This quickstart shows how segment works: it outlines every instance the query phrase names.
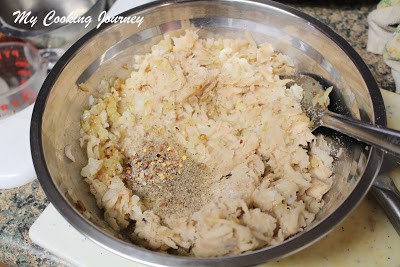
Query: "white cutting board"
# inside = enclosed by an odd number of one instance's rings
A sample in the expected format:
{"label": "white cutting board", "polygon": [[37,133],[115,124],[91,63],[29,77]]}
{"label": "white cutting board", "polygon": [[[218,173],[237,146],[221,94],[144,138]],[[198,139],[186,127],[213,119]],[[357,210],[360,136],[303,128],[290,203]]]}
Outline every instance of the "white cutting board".
{"label": "white cutting board", "polygon": [[130,261],[101,247],[81,234],[62,217],[51,203],[43,212],[31,227],[29,231],[29,236],[34,243],[44,248],[50,252],[77,267],[90,267],[94,266],[99,267],[108,267],[112,266],[121,267],[145,267],[146,265]]}

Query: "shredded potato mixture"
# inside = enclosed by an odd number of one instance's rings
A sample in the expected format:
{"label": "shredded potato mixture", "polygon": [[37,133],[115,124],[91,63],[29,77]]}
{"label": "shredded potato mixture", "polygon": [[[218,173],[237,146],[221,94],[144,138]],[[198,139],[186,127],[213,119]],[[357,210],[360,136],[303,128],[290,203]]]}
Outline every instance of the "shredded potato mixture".
{"label": "shredded potato mixture", "polygon": [[286,86],[289,80],[282,80],[279,76],[293,73],[294,67],[289,57],[274,51],[269,43],[258,45],[249,37],[245,40],[233,39],[201,39],[194,30],[187,30],[184,35],[177,37],[166,36],[147,54],[134,56],[133,70],[128,80],[116,79],[112,82],[103,81],[98,90],[105,90],[102,98],[91,98],[91,106],[81,117],[81,145],[87,149],[88,163],[81,173],[104,213],[105,220],[116,230],[127,232],[135,243],[153,250],[167,251],[176,254],[209,257],[238,254],[278,243],[302,230],[314,220],[315,215],[324,204],[322,198],[332,185],[332,159],[325,139],[312,135],[309,120],[300,105],[304,90],[298,85]]}

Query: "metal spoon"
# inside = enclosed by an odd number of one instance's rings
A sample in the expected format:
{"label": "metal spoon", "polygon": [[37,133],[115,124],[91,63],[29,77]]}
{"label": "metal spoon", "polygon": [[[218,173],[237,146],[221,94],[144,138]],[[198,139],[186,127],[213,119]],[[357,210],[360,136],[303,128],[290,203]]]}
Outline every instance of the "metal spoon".
{"label": "metal spoon", "polygon": [[315,95],[325,91],[324,90],[319,82],[313,78],[307,75],[292,75],[290,76],[284,76],[284,78],[292,80],[294,82],[286,84],[289,86],[294,83],[295,83],[305,89],[303,98],[301,104],[303,110],[307,113],[313,124],[313,131],[319,127],[323,126],[337,131],[352,137],[365,143],[369,144],[386,152],[390,153],[399,158],[400,158],[400,131],[394,130],[353,119],[333,112],[323,107],[313,105],[312,101]]}
{"label": "metal spoon", "polygon": [[[400,159],[400,132],[394,130],[353,119],[330,111],[326,108],[318,106],[314,106],[312,101],[315,95],[324,92],[321,84],[315,79],[307,75],[290,75],[282,78],[293,80],[285,86],[290,87],[293,83],[301,86],[304,90],[304,95],[301,104],[303,110],[307,113],[313,124],[313,131],[319,127],[323,126],[337,131],[380,149],[393,155]],[[374,181],[371,191],[385,211],[392,224],[400,236],[400,194],[393,182],[386,174],[380,174]]]}

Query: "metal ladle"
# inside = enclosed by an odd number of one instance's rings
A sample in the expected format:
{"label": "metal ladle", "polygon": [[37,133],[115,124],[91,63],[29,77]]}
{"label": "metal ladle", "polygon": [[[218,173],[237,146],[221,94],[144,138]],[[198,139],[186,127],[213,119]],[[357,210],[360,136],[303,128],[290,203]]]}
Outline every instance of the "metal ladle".
{"label": "metal ladle", "polygon": [[[283,78],[292,80],[285,86],[289,87],[294,84],[296,84],[304,88],[304,95],[301,104],[303,109],[311,120],[313,126],[312,131],[322,126],[332,129],[375,147],[393,155],[400,159],[400,132],[395,130],[353,119],[333,112],[324,107],[318,105],[314,105],[313,98],[318,94],[325,92],[320,82],[315,79],[320,78],[310,74],[311,75],[296,75],[284,76]],[[400,236],[400,193],[392,181],[387,174],[380,174],[374,181],[371,191],[385,211],[389,219]]]}

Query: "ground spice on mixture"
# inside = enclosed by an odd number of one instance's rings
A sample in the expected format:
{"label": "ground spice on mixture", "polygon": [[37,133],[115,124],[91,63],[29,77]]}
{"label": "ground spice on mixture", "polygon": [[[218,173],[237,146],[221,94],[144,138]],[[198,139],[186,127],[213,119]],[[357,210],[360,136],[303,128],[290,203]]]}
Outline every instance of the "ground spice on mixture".
{"label": "ground spice on mixture", "polygon": [[205,164],[197,163],[183,148],[176,144],[171,144],[165,141],[164,142],[144,143],[141,149],[133,153],[131,157],[126,158],[124,164],[124,184],[142,199],[144,205],[149,209],[153,209],[155,214],[162,216],[186,216],[198,210],[211,199],[208,190],[210,172]]}

